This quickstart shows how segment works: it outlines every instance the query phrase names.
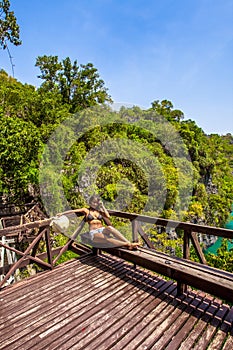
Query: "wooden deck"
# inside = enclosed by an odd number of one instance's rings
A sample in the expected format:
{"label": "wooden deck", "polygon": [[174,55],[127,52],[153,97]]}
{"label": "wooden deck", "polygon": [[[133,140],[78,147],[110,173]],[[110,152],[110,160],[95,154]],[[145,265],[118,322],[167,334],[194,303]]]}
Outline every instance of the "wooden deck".
{"label": "wooden deck", "polygon": [[185,350],[220,349],[229,350],[233,349],[233,308],[212,297],[197,291],[191,291],[176,298],[176,284],[171,281],[167,281],[141,268],[134,269],[132,265],[118,258],[104,254],[98,256],[88,255],[58,266],[54,270],[42,273],[3,289],[0,293],[0,349],[10,350],[17,349],[51,350],[76,349],[105,350],[162,349],[170,350],[181,349]]}

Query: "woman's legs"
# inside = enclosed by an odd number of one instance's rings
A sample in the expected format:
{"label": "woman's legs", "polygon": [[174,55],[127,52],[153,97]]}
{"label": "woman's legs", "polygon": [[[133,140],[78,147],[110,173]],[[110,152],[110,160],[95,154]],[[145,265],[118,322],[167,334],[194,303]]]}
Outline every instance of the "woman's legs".
{"label": "woman's legs", "polygon": [[134,248],[138,247],[138,243],[132,243],[126,240],[126,238],[123,242],[123,240],[110,237],[108,237],[102,233],[95,233],[94,235],[93,242],[100,243],[104,244],[103,245],[103,247],[109,248],[118,247],[122,247],[124,246],[130,249],[134,249]]}
{"label": "woman's legs", "polygon": [[107,234],[108,236],[109,232],[110,234],[111,232],[114,237],[115,238],[121,241],[125,242],[129,242],[117,229],[112,226],[109,226],[105,227],[105,228],[103,232],[103,234]]}

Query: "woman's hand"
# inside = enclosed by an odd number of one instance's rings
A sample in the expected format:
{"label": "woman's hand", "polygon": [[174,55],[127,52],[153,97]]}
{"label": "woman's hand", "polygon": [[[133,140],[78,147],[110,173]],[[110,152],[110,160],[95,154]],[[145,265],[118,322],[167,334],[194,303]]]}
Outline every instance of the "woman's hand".
{"label": "woman's hand", "polygon": [[100,200],[99,202],[98,209],[106,215],[106,217],[108,217],[109,219],[110,216],[102,201]]}
{"label": "woman's hand", "polygon": [[99,199],[98,207],[100,210],[104,210],[105,208],[103,202],[100,200]]}

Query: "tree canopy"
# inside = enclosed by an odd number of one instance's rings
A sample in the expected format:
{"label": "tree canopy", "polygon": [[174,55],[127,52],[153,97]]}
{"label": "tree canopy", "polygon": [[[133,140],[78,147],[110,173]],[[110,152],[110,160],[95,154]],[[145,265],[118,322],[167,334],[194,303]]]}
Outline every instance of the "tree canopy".
{"label": "tree canopy", "polygon": [[21,45],[20,35],[20,29],[13,11],[10,10],[10,1],[8,0],[3,0],[1,1],[0,2],[0,46],[4,49],[8,48],[7,47],[7,43],[8,41],[16,46]]}
{"label": "tree canopy", "polygon": [[[23,201],[32,193],[39,198],[38,177],[40,157],[46,144],[62,122],[64,135],[59,142],[66,144],[65,138],[71,137],[69,128],[64,122],[72,116],[71,110],[77,110],[79,114],[74,114],[77,125],[81,122],[81,111],[84,115],[85,133],[77,137],[65,156],[61,154],[59,159],[63,159],[62,180],[65,194],[72,208],[84,204],[79,182],[84,180],[80,175],[83,162],[94,164],[102,147],[107,147],[104,153],[109,154],[109,159],[103,157],[103,163],[98,171],[95,189],[111,204],[121,191],[127,210],[139,213],[146,205],[152,208],[153,214],[176,219],[175,207],[180,205],[177,201],[179,192],[185,191],[188,174],[182,174],[182,180],[179,179],[179,166],[175,163],[177,143],[171,144],[178,135],[182,139],[191,161],[193,174],[192,193],[188,208],[183,213],[183,219],[194,222],[222,226],[226,222],[233,199],[233,184],[232,167],[233,139],[231,134],[223,135],[207,135],[191,120],[184,120],[182,111],[174,110],[171,102],[167,100],[152,102],[152,108],[142,111],[139,107],[123,108],[117,112],[106,106],[98,122],[97,114],[83,107],[107,103],[110,99],[96,69],[91,64],[78,66],[76,60],[72,65],[69,57],[59,63],[57,56],[43,56],[37,58],[37,64],[41,71],[40,77],[43,81],[39,88],[20,82],[9,76],[4,71],[0,71],[0,106],[1,128],[0,156],[1,160],[0,185],[2,195],[12,202]],[[119,154],[109,153],[109,141],[127,139],[131,144],[121,142],[121,148]],[[158,199],[163,202],[162,211],[158,211],[158,206],[147,203],[149,193],[156,193]],[[177,131],[177,135],[167,136],[169,123]],[[150,167],[155,166],[153,171],[154,179],[150,181]],[[167,125],[158,121],[160,117],[168,121]],[[54,143],[53,150],[58,155],[60,151]],[[107,124],[101,126],[101,118],[107,120]],[[91,156],[93,149],[98,153]],[[98,94],[104,98],[95,99]],[[167,142],[160,142],[164,136]],[[138,145],[139,149],[134,150],[134,145]],[[155,158],[159,165],[153,163]],[[82,81],[86,73],[87,79]],[[90,87],[89,93],[84,92]],[[133,153],[128,150],[130,146]]]}
{"label": "tree canopy", "polygon": [[78,65],[77,60],[72,63],[69,57],[66,58],[61,61],[58,60],[58,56],[45,56],[39,56],[36,61],[36,66],[40,68],[41,74],[37,76],[44,81],[39,89],[46,92],[59,93],[61,97],[63,105],[67,105],[71,113],[74,113],[82,109],[106,102],[111,102],[111,99],[107,92],[107,90],[104,86],[104,81],[100,78],[97,70],[92,63],[82,64]]}

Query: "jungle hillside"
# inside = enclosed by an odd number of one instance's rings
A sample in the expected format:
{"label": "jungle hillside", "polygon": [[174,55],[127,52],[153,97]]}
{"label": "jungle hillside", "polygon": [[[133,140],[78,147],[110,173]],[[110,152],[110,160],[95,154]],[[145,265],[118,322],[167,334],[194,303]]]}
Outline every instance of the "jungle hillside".
{"label": "jungle hillside", "polygon": [[[206,134],[193,120],[187,118],[184,111],[174,108],[173,103],[166,96],[159,100],[155,96],[149,108],[142,109],[135,105],[130,108],[122,106],[118,111],[113,108],[111,96],[97,68],[91,62],[81,63],[68,57],[61,59],[56,55],[42,55],[35,58],[35,66],[38,71],[38,86],[21,82],[1,68],[0,76],[0,205],[20,205],[26,203],[39,203],[49,217],[65,209],[87,205],[88,198],[93,192],[99,194],[109,209],[118,209],[135,213],[144,213],[165,218],[219,227],[224,227],[229,217],[233,201],[233,135]],[[21,45],[18,25],[9,1],[5,0],[0,3],[0,46],[3,52],[8,51],[10,61],[9,43],[16,46]],[[226,257],[226,246],[224,241],[219,253],[223,255],[222,263],[217,267],[231,266],[233,259],[231,250]],[[216,265],[221,261],[212,257],[212,263]]]}
{"label": "jungle hillside", "polygon": [[[32,201],[41,201],[39,183],[39,169],[45,147],[55,130],[73,115],[76,121],[83,119],[82,110],[86,113],[84,120],[92,120],[91,125],[74,143],[65,156],[62,172],[62,185],[70,206],[77,207],[85,204],[85,197],[79,190],[82,186],[78,182],[80,166],[90,151],[108,140],[128,139],[150,150],[151,156],[157,159],[161,168],[161,172],[154,170],[155,183],[159,184],[163,176],[166,187],[166,196],[162,210],[159,215],[163,217],[177,219],[177,214],[174,209],[177,198],[178,178],[174,157],[166,146],[156,134],[150,131],[161,117],[177,131],[186,149],[192,165],[192,191],[190,201],[182,215],[184,220],[203,224],[223,227],[228,218],[233,200],[233,137],[230,133],[226,135],[207,135],[193,120],[185,119],[182,111],[174,109],[171,100],[152,101],[150,109],[142,110],[136,106],[129,108],[122,107],[119,111],[112,110],[110,97],[103,81],[99,76],[98,71],[91,63],[79,65],[67,58],[59,62],[57,56],[44,56],[36,58],[36,64],[40,71],[41,85],[37,88],[31,85],[22,83],[7,74],[3,69],[0,73],[0,115],[1,121],[0,166],[0,184],[1,202],[19,204]],[[148,196],[147,170],[135,162],[127,159],[127,150],[125,156],[122,152],[119,158],[115,153],[99,168],[94,189],[110,204],[117,198],[120,181],[123,192],[125,182],[130,181],[132,189],[130,202],[126,206],[125,211],[140,213],[143,209]],[[100,106],[100,117],[110,122],[103,125],[94,124],[96,112],[90,109],[94,106]],[[152,124],[146,128],[129,121],[140,121],[141,118]],[[60,209],[58,203],[54,209],[57,213]],[[152,207],[152,214],[156,215],[156,207]],[[159,187],[155,195],[159,198]],[[167,126],[163,123],[162,127],[166,130]],[[185,184],[185,173],[182,180]],[[59,153],[59,146],[55,151]]]}

